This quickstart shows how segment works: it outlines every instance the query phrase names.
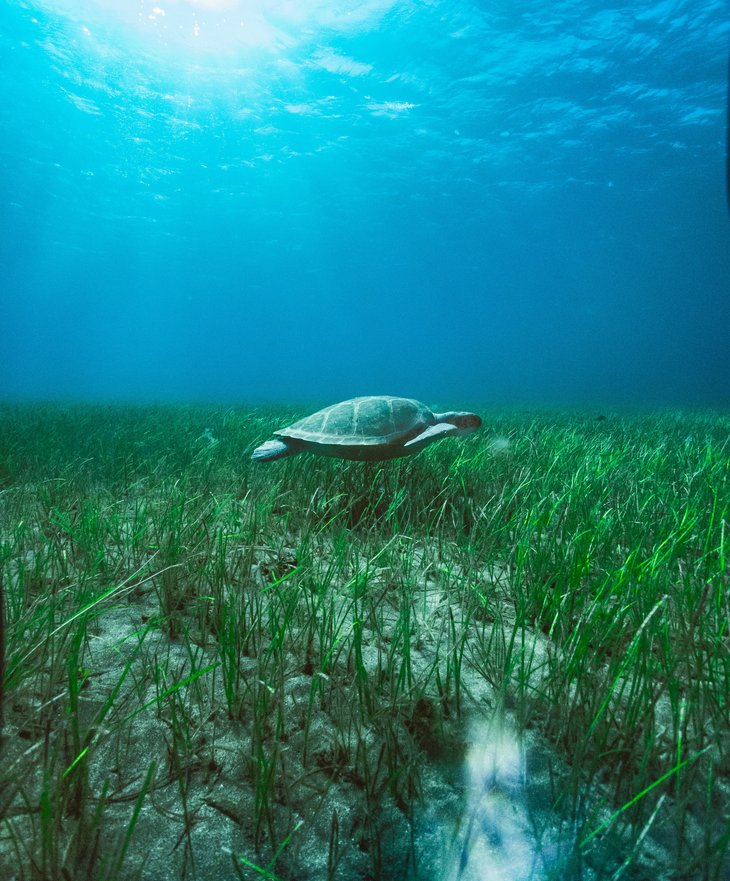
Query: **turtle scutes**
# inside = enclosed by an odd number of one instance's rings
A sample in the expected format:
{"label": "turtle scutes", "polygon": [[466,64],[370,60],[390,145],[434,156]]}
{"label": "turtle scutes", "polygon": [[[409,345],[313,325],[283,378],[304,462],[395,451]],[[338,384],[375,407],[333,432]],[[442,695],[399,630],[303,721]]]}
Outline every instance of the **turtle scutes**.
{"label": "turtle scutes", "polygon": [[288,427],[274,432],[275,438],[257,447],[252,454],[253,461],[271,461],[306,451],[322,455],[344,459],[373,461],[391,459],[416,453],[429,444],[444,437],[469,433],[481,425],[481,417],[469,412],[449,412],[434,414],[427,406],[413,399],[388,396],[365,396],[334,404],[300,420]]}

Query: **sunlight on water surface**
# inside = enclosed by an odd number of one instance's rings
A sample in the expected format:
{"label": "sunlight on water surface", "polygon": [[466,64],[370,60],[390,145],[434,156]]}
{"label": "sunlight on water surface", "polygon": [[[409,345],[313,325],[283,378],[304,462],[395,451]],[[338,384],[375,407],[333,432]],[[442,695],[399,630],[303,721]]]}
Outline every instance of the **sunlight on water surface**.
{"label": "sunlight on water surface", "polygon": [[393,4],[393,0],[371,0],[356,5],[338,0],[300,0],[296,3],[285,0],[168,0],[89,0],[83,3],[78,0],[44,0],[48,10],[57,11],[76,19],[89,16],[107,24],[118,23],[144,39],[160,42],[169,48],[215,54],[247,49],[277,53],[321,34],[353,32],[375,24]]}

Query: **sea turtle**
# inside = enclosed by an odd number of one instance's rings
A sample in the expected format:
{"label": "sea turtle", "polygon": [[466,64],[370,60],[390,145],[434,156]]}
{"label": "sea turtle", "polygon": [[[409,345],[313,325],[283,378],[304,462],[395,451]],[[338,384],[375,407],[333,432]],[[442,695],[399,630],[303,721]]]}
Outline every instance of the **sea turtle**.
{"label": "sea turtle", "polygon": [[341,459],[374,461],[396,458],[416,453],[432,442],[444,437],[469,433],[481,425],[480,417],[470,412],[450,412],[435,414],[424,404],[412,399],[388,396],[364,396],[334,404],[300,420],[288,427],[274,432],[276,439],[265,442],[252,452],[253,461],[270,461],[293,455],[305,451]]}

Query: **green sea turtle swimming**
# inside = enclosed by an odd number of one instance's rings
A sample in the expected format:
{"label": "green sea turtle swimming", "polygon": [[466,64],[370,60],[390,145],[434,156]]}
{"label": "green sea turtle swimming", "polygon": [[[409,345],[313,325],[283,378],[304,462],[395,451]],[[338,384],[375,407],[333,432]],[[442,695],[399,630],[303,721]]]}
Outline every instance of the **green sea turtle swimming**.
{"label": "green sea turtle swimming", "polygon": [[389,396],[363,396],[329,406],[296,422],[290,426],[274,432],[276,439],[265,442],[252,452],[253,461],[272,461],[306,451],[321,455],[350,460],[373,461],[392,459],[416,453],[429,444],[444,437],[467,434],[481,426],[480,416],[467,412],[433,413],[427,406],[413,399]]}

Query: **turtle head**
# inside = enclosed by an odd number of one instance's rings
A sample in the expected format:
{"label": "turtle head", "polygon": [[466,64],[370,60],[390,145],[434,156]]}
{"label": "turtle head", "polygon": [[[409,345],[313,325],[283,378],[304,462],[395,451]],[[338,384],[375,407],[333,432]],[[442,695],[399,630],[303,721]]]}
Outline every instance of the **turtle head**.
{"label": "turtle head", "polygon": [[482,423],[481,419],[478,415],[468,412],[451,411],[444,413],[434,414],[436,421],[453,424],[459,429],[459,434],[468,434],[480,427]]}

